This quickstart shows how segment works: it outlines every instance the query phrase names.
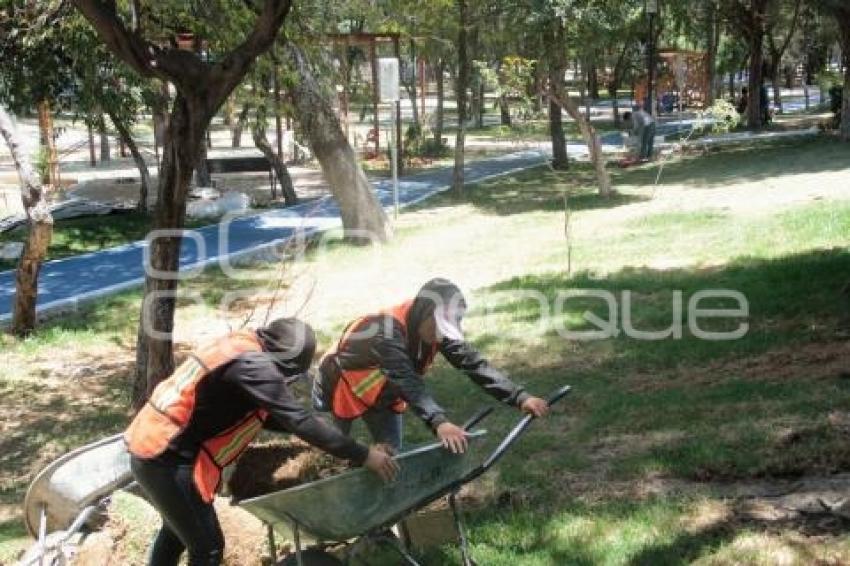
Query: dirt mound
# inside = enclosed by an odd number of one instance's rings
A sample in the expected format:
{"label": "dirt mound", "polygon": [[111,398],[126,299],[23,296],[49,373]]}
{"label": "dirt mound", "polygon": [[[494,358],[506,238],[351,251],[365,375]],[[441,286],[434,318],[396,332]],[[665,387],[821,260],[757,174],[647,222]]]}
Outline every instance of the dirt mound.
{"label": "dirt mound", "polygon": [[239,500],[250,498],[339,474],[350,468],[348,464],[297,440],[287,442],[273,441],[251,446],[238,460],[236,467],[228,482],[230,493]]}

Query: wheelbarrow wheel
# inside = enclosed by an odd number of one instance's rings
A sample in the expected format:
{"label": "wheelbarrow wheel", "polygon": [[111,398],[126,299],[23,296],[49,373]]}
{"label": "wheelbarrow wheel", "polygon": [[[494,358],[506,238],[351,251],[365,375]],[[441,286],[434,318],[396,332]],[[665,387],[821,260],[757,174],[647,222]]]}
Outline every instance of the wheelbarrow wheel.
{"label": "wheelbarrow wheel", "polygon": [[[333,555],[321,549],[308,549],[301,552],[303,566],[342,566],[344,563]],[[298,561],[296,555],[292,553],[277,564],[276,566],[298,566]]]}

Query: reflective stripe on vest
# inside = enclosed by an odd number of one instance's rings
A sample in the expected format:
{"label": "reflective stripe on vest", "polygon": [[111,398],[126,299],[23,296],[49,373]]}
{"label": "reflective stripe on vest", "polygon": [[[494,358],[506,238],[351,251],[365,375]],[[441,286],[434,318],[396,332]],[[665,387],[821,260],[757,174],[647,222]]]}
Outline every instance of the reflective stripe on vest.
{"label": "reflective stripe on vest", "polygon": [[[191,354],[174,372],[171,376],[157,385],[147,402],[132,421],[124,435],[129,452],[139,458],[150,459],[162,454],[173,440],[188,426],[195,407],[197,388],[201,381],[217,369],[245,353],[262,351],[262,346],[254,332],[240,331],[215,341]],[[265,411],[251,411],[238,424],[204,442],[195,465],[194,481],[205,501],[211,501],[220,481],[221,468],[233,461],[247,446],[261,428],[266,415]]]}
{"label": "reflective stripe on vest", "polygon": [[[334,415],[340,418],[349,419],[357,418],[376,404],[387,381],[387,377],[378,366],[373,366],[355,369],[342,369],[334,359],[340,377],[335,387],[331,404]],[[337,346],[327,353],[326,356],[336,356],[337,352],[345,349],[352,336],[370,322],[374,320],[376,316],[366,316],[355,321],[346,329]],[[407,301],[394,307],[380,311],[377,316],[390,316],[402,327],[404,335],[408,335],[407,320],[413,301]],[[400,413],[407,409],[407,403],[399,397],[390,407],[394,411]],[[436,353],[437,346],[434,344],[422,372],[426,371]]]}
{"label": "reflective stripe on vest", "polygon": [[267,415],[266,410],[258,410],[250,413],[237,425],[202,443],[202,448],[195,461],[193,472],[193,479],[203,500],[208,502],[212,501],[220,483],[223,468],[235,461],[242,452],[246,449],[262,428]]}

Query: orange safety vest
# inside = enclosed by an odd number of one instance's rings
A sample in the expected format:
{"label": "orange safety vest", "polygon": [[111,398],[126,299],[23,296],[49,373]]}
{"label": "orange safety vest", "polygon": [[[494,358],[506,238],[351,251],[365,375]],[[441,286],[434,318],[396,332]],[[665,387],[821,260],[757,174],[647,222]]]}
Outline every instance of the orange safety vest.
{"label": "orange safety vest", "polygon": [[[201,381],[217,369],[245,353],[264,351],[254,331],[239,331],[215,341],[191,354],[168,378],[157,385],[147,402],[135,417],[123,435],[130,453],[139,458],[150,459],[162,454],[173,440],[188,426],[195,407],[197,388]],[[267,414],[266,410],[256,410],[248,413],[235,425],[202,443],[194,465],[193,476],[194,482],[203,500],[210,503],[220,483],[223,468],[234,461],[250,443],[262,427]]]}
{"label": "orange safety vest", "polygon": [[[333,392],[332,409],[335,416],[345,419],[355,419],[375,405],[388,379],[379,365],[353,369],[343,369],[337,365],[340,377]],[[375,316],[367,316],[356,320],[348,326],[336,347],[329,351],[325,356],[334,356],[338,352],[345,349],[353,334],[360,330],[373,320]],[[392,308],[381,310],[377,316],[392,316],[402,328],[406,336],[409,331],[407,324],[408,315],[413,303],[412,299]],[[407,409],[407,403],[399,397],[390,407],[394,412],[401,413]],[[423,375],[430,366],[437,351],[436,343],[427,355],[422,371]]]}

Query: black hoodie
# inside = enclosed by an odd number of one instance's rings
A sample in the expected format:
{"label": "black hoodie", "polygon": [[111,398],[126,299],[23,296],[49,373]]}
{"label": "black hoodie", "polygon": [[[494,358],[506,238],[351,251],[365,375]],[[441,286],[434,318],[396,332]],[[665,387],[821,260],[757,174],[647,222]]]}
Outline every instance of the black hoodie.
{"label": "black hoodie", "polygon": [[340,433],[338,429],[307,411],[292,394],[287,383],[307,372],[316,349],[315,335],[309,326],[297,319],[277,319],[267,327],[256,330],[265,351],[244,354],[214,371],[201,382],[197,388],[195,408],[187,428],[171,442],[169,449],[158,460],[165,462],[185,462],[194,460],[200,448],[201,443],[240,422],[247,413],[261,408],[269,412],[263,428],[283,432],[290,432],[311,444],[339,458],[350,460],[360,466],[368,454],[368,448]]}
{"label": "black hoodie", "polygon": [[[409,333],[390,316],[372,315],[368,317],[369,321],[358,334],[364,337],[350,339],[345,348],[334,355],[325,357],[320,366],[320,375],[316,384],[320,397],[328,407],[339,378],[339,369],[361,369],[378,366],[389,379],[378,401],[378,407],[388,407],[400,398],[408,402],[415,413],[433,429],[447,420],[444,409],[434,400],[423,379],[423,366],[428,348],[417,333],[421,322],[433,314],[436,300],[465,307],[466,303],[459,288],[446,279],[433,279],[424,285],[417,294],[408,314],[407,327]],[[469,343],[463,340],[443,339],[437,349],[452,366],[466,373],[470,379],[499,401],[518,406],[529,396],[523,389],[494,367]]]}

